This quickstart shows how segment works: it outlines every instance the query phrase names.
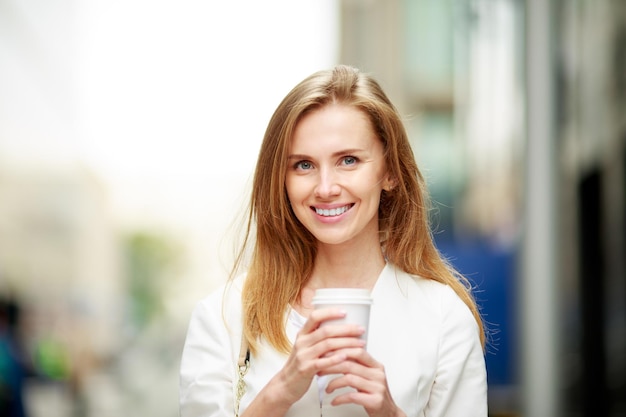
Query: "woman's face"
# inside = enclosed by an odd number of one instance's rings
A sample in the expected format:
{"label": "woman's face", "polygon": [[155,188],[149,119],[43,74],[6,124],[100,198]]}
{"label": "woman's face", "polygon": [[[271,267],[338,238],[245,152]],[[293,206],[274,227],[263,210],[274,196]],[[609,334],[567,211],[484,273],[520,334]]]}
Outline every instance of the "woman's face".
{"label": "woman's face", "polygon": [[313,111],[302,118],[297,125],[288,152],[288,164],[286,178],[287,194],[296,217],[322,244],[340,244],[353,242],[358,239],[370,239],[378,245],[378,209],[382,189],[391,185],[385,166],[382,143],[376,135],[366,114],[356,108],[340,104],[331,104]]}

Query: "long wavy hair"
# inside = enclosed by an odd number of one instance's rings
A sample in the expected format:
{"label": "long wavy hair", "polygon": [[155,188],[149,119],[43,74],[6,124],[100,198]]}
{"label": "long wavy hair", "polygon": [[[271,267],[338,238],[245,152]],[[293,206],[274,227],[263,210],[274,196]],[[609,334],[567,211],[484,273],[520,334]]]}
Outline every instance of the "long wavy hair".
{"label": "long wavy hair", "polygon": [[441,255],[434,245],[428,214],[430,207],[425,181],[416,163],[401,117],[380,86],[372,77],[350,66],[340,65],[328,70],[316,72],[295,86],[279,104],[268,124],[260,150],[254,176],[244,238],[231,277],[241,268],[247,252],[250,257],[242,296],[244,335],[253,353],[257,350],[259,338],[263,337],[277,350],[287,353],[291,349],[284,326],[289,305],[297,300],[303,287],[312,273],[316,252],[316,239],[297,219],[289,203],[285,185],[288,151],[295,127],[305,114],[331,103],[353,106],[368,116],[383,146],[386,165],[391,177],[398,182],[392,190],[382,192],[379,210],[379,229],[383,251],[388,261],[410,274],[437,281],[450,286],[467,305],[478,323],[481,340],[484,346],[484,328],[469,281],[455,270]]}

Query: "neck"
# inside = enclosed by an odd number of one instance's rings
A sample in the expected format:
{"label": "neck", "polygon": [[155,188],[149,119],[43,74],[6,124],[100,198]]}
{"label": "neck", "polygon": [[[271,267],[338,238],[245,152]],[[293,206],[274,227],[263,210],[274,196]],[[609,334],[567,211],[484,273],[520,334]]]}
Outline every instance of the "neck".
{"label": "neck", "polygon": [[382,250],[379,245],[370,245],[365,248],[359,248],[329,245],[321,245],[318,250],[312,275],[307,285],[310,289],[333,287],[372,288],[385,265]]}

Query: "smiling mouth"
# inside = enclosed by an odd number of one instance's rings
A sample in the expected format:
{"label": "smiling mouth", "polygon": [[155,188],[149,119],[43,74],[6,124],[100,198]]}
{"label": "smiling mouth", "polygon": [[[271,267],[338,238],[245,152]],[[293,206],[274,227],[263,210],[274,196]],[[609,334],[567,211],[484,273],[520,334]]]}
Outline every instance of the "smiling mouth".
{"label": "smiling mouth", "polygon": [[318,215],[326,217],[333,217],[338,216],[344,213],[350,209],[353,205],[354,204],[350,204],[345,206],[331,209],[321,209],[314,207],[312,207]]}

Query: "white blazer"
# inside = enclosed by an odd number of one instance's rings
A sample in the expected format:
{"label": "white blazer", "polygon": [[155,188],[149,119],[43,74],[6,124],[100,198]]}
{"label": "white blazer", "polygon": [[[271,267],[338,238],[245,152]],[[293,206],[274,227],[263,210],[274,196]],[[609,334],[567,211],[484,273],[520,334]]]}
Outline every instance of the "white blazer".
{"label": "white blazer", "polygon": [[[373,302],[368,333],[367,349],[375,359],[384,365],[390,391],[395,402],[410,417],[483,417],[487,416],[487,390],[485,361],[479,338],[478,326],[469,309],[449,287],[434,281],[408,275],[388,263],[381,273],[372,291]],[[241,297],[242,276],[218,289],[198,303],[192,314],[182,355],[180,374],[180,417],[217,417],[234,416],[234,391],[237,378],[237,361],[239,356],[242,330]],[[284,366],[287,356],[276,351],[265,341],[261,341],[259,352],[251,358],[250,369],[245,377],[246,393],[241,401],[240,414],[270,379]],[[306,394],[288,410],[287,417],[368,416],[363,408],[355,405],[329,406],[330,399],[319,390],[318,381],[314,380]],[[286,330],[289,341],[294,342],[299,329],[292,320],[287,320]]]}

